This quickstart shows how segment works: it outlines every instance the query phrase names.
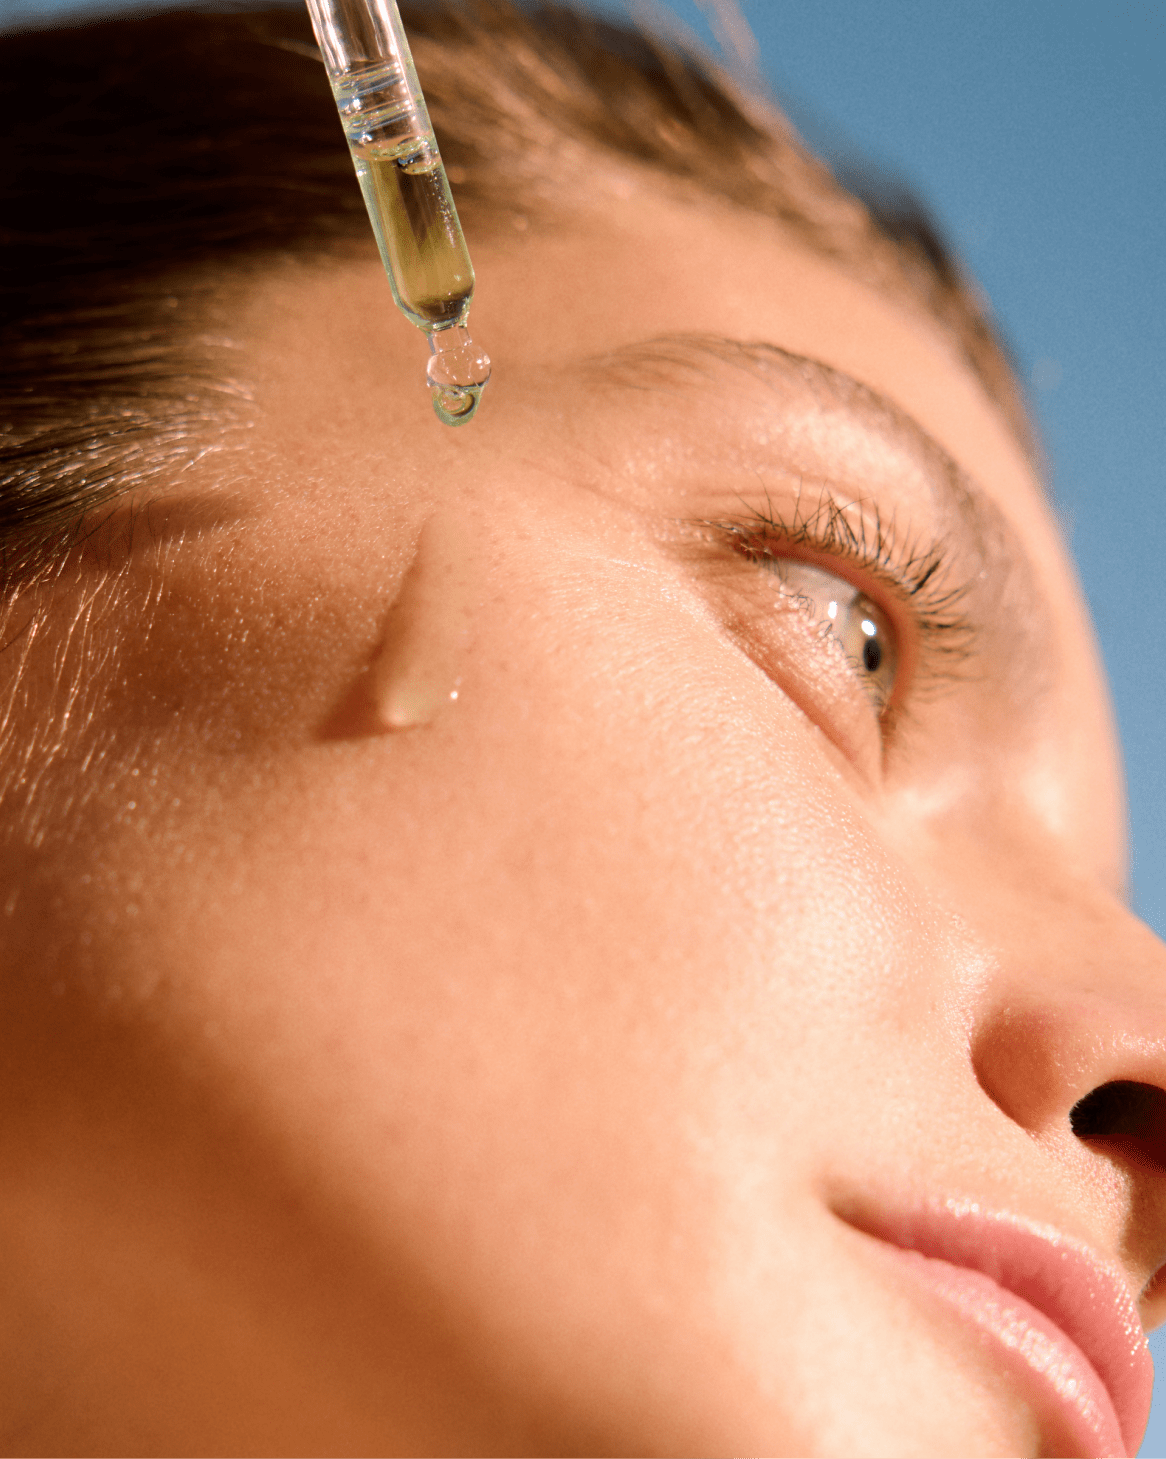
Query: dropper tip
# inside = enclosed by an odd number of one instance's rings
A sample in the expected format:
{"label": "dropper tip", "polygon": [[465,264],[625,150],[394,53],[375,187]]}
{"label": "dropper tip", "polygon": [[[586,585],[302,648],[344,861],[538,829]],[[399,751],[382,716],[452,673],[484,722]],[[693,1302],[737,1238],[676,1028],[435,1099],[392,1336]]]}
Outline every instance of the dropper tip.
{"label": "dropper tip", "polygon": [[463,319],[458,325],[430,332],[429,339],[431,354],[427,370],[427,380],[432,389],[434,410],[440,421],[451,426],[464,424],[472,419],[478,407],[483,389],[490,379],[491,367],[488,355],[476,345],[470,336]]}
{"label": "dropper tip", "polygon": [[459,426],[468,423],[474,416],[479,406],[483,386],[441,386],[433,388],[433,408],[439,420],[447,426]]}

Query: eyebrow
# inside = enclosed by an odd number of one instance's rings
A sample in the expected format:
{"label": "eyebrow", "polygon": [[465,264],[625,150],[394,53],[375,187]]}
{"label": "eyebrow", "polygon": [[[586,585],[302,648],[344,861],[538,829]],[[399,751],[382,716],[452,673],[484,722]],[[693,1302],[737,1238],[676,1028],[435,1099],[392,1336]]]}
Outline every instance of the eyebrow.
{"label": "eyebrow", "polygon": [[1033,690],[1043,682],[1053,630],[1052,617],[1020,535],[992,497],[923,427],[895,402],[863,382],[819,360],[784,349],[777,344],[702,333],[663,336],[623,346],[586,362],[594,380],[625,389],[686,389],[710,380],[711,369],[727,367],[744,373],[789,400],[809,397],[855,422],[866,437],[899,451],[921,474],[930,489],[939,520],[952,528],[940,536],[954,536],[970,562],[979,618],[1010,635],[1013,665]]}
{"label": "eyebrow", "polygon": [[616,386],[647,389],[683,385],[682,374],[707,378],[710,364],[738,369],[781,395],[797,389],[856,420],[868,435],[904,452],[930,483],[943,517],[955,518],[967,538],[980,544],[985,555],[994,560],[984,565],[1017,570],[1031,579],[1031,566],[1016,533],[1010,529],[999,507],[953,457],[897,403],[858,379],[823,362],[764,341],[748,341],[709,334],[678,334],[637,342],[588,361],[596,378]]}
{"label": "eyebrow", "polygon": [[740,370],[779,394],[797,388],[846,413],[883,442],[905,450],[941,489],[944,505],[964,517],[976,516],[979,503],[989,503],[985,493],[945,449],[896,402],[860,380],[817,359],[790,351],[774,343],[695,333],[662,336],[618,348],[588,361],[597,378],[622,387],[651,388],[679,384],[681,372],[706,377],[709,365],[721,365]]}

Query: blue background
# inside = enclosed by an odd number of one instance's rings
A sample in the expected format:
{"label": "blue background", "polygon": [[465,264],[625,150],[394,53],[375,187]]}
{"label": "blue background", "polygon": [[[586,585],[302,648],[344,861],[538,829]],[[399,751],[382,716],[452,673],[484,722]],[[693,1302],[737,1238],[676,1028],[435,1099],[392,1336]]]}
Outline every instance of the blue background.
{"label": "blue background", "polygon": [[[1052,462],[1056,496],[1084,579],[1110,672],[1128,763],[1137,907],[1160,934],[1166,933],[1166,784],[1159,768],[1166,695],[1161,509],[1166,457],[1166,262],[1166,5],[1066,0],[988,0],[962,5],[924,0],[745,0],[744,10],[760,45],[762,69],[807,139],[835,160],[859,152],[901,177],[928,201],[990,298],[1032,389]],[[1163,1381],[1141,1454],[1166,1457],[1166,1385]],[[1,16],[77,9],[74,0],[0,0]],[[708,37],[698,0],[671,0],[670,11]],[[1152,1343],[1166,1375],[1166,1330]]]}

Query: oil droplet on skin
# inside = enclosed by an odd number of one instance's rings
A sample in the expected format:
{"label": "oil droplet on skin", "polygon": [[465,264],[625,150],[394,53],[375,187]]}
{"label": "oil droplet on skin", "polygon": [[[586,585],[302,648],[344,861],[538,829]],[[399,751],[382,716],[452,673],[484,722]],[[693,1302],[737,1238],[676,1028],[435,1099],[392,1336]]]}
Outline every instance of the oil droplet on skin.
{"label": "oil droplet on skin", "polygon": [[430,724],[442,710],[457,703],[477,605],[472,571],[472,545],[458,515],[443,509],[426,521],[418,540],[415,555],[389,613],[384,639],[370,668],[370,694],[377,717],[386,730],[405,730]]}

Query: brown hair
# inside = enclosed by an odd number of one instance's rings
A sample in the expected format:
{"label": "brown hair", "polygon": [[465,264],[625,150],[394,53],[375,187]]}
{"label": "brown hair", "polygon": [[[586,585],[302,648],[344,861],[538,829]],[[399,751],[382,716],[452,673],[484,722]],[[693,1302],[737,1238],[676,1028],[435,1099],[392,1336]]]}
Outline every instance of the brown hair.
{"label": "brown hair", "polygon": [[[199,330],[205,303],[227,269],[285,253],[324,255],[371,242],[363,207],[303,6],[220,14],[175,12],[1,36],[5,144],[0,263],[0,536],[10,577],[89,508],[188,458],[237,394],[213,340]],[[946,329],[1027,447],[1031,431],[1014,375],[975,293],[921,212],[866,207],[840,187],[773,109],[740,94],[706,62],[643,34],[552,3],[523,8],[513,0],[420,0],[403,6],[423,84],[458,202],[472,230],[515,210],[554,210],[554,179],[574,149],[599,149],[653,169],[657,174],[777,219],[839,265],[922,307]]]}

